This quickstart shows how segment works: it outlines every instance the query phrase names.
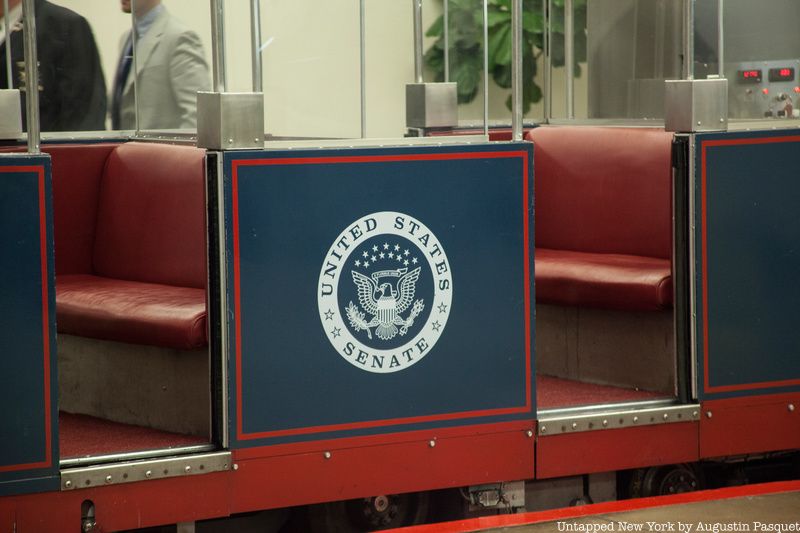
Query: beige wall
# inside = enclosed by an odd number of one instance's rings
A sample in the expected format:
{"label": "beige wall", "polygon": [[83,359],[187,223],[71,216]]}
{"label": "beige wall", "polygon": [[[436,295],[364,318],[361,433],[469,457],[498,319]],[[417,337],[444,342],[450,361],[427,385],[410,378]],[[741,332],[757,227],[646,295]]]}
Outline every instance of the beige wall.
{"label": "beige wall", "polygon": [[[265,96],[265,130],[275,135],[333,137],[359,137],[360,130],[359,4],[357,0],[262,0],[261,4],[263,52],[263,84]],[[412,17],[411,2],[406,0],[366,0],[367,50],[366,82],[367,132],[368,137],[396,137],[403,136],[405,120],[404,96],[406,83],[413,80]],[[116,71],[121,36],[130,26],[130,16],[121,12],[118,0],[50,0],[82,14],[90,22],[98,44],[109,91]],[[225,5],[228,91],[249,91],[251,87],[249,0],[226,0]],[[169,10],[198,32],[205,45],[205,52],[210,65],[210,8],[208,0],[162,0]],[[510,113],[504,106],[508,92],[490,83],[490,120],[510,121]],[[483,94],[459,110],[460,120],[477,121],[483,118]],[[554,111],[557,116],[563,114],[563,74],[557,68],[554,78]],[[441,13],[441,2],[434,0],[425,0],[423,17],[425,29]],[[585,77],[576,84],[576,116],[585,116],[586,87]],[[540,103],[527,116],[535,118],[543,115]]]}

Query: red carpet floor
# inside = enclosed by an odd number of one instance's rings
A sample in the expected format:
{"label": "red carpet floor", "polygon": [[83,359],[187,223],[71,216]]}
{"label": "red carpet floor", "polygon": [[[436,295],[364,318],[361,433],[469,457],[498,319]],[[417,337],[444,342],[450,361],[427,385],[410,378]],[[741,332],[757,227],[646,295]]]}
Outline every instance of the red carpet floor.
{"label": "red carpet floor", "polygon": [[[101,455],[196,445],[208,442],[205,438],[168,432],[142,427],[118,423],[90,416],[60,412],[59,417],[59,435],[60,453],[62,458],[71,458],[95,455]],[[546,376],[537,376],[537,408],[548,409],[600,404],[651,400],[669,397],[660,393],[593,384]]]}
{"label": "red carpet floor", "polygon": [[178,434],[142,427],[118,423],[85,415],[59,412],[59,438],[60,454],[63,459],[95,455],[102,455],[204,444],[209,441],[205,438],[188,435]]}
{"label": "red carpet floor", "polygon": [[652,400],[670,397],[661,393],[594,384],[565,379],[539,375],[536,381],[537,409],[546,409],[572,407],[576,406]]}

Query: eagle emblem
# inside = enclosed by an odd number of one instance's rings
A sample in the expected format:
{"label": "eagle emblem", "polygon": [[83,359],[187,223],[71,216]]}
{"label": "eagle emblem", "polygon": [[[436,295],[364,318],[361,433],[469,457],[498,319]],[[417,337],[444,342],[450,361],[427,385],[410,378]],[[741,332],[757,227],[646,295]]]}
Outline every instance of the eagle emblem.
{"label": "eagle emblem", "polygon": [[[415,319],[424,309],[423,299],[414,301],[416,284],[420,274],[420,266],[410,271],[405,268],[375,272],[369,277],[355,270],[351,271],[353,281],[356,285],[360,308],[350,301],[345,311],[350,323],[356,332],[366,330],[369,339],[373,339],[371,328],[375,328],[375,335],[381,340],[390,340],[398,334],[405,335],[413,324]],[[401,316],[410,306],[411,310],[406,319]],[[369,321],[361,308],[372,317]],[[385,280],[396,278],[396,283]]]}

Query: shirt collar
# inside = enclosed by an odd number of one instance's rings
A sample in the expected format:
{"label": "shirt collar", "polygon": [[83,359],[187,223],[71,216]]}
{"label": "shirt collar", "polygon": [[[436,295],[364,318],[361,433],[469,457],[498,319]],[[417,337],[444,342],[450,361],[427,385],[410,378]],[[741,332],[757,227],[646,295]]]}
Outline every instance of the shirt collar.
{"label": "shirt collar", "polygon": [[[20,3],[14,7],[9,10],[9,24],[12,28],[21,20],[22,16],[22,4]],[[5,42],[6,33],[7,33],[5,26],[5,15],[0,18],[0,43]]]}
{"label": "shirt collar", "polygon": [[162,11],[164,11],[164,7],[162,4],[158,4],[144,15],[140,17],[136,18],[135,27],[136,27],[137,37],[141,38],[145,35]]}

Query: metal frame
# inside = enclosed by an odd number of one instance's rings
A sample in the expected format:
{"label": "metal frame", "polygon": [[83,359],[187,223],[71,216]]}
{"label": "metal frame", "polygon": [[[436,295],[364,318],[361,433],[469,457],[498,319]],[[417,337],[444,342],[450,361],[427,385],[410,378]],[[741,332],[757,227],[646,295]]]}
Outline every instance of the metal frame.
{"label": "metal frame", "polygon": [[65,491],[102,486],[183,476],[198,475],[214,472],[226,471],[232,469],[232,457],[230,452],[219,452],[181,457],[176,457],[102,465],[80,468],[66,469],[61,471],[61,490]]}
{"label": "metal frame", "polygon": [[58,464],[62,470],[67,469],[126,461],[128,462],[132,461],[158,458],[162,458],[167,455],[172,456],[187,456],[195,454],[211,452],[217,449],[213,444],[202,444],[197,445],[172,448],[110,454],[104,455],[80,457],[61,460]]}
{"label": "metal frame", "polygon": [[423,40],[422,17],[422,0],[412,0],[413,14],[414,48],[414,71],[415,83],[423,83]]}
{"label": "metal frame", "polygon": [[261,27],[260,0],[251,0],[250,10],[251,22],[251,40],[252,84],[253,92],[263,92],[263,79],[261,49]]}
{"label": "metal frame", "polygon": [[[5,46],[5,61],[7,81],[7,85],[9,89],[13,89],[12,61],[11,56],[11,46]],[[8,0],[3,0],[4,12],[4,24],[6,35],[6,41],[10,43],[9,37],[10,33],[9,22],[10,24],[9,11],[9,4]]]}
{"label": "metal frame", "polygon": [[574,104],[574,56],[574,7],[573,0],[565,0],[564,2],[565,18],[564,16],[565,23],[564,40],[565,60],[566,106],[566,119],[575,119]]}
{"label": "metal frame", "polygon": [[217,196],[216,211],[218,231],[217,236],[218,252],[217,259],[219,267],[219,310],[221,327],[220,328],[220,384],[221,388],[220,407],[221,425],[220,444],[226,450],[229,446],[229,397],[228,390],[229,384],[228,373],[229,349],[228,342],[227,319],[229,313],[227,296],[228,292],[227,281],[228,279],[226,249],[225,203],[224,188],[223,159],[220,155],[217,159],[216,194]]}
{"label": "metal frame", "polygon": [[[23,16],[24,48],[26,75],[26,97],[27,139],[28,153],[35,154],[40,153],[40,147],[41,137],[39,117],[39,79],[34,0],[23,0]],[[7,28],[7,39],[10,38],[10,28]],[[11,49],[9,44],[5,50]]]}
{"label": "metal frame", "polygon": [[366,138],[366,47],[366,0],[359,0],[359,34],[360,40],[359,47],[360,69],[360,128],[361,138]]}
{"label": "metal frame", "polygon": [[692,422],[699,420],[700,404],[685,405],[662,407],[619,410],[610,409],[602,412],[586,412],[563,416],[544,415],[539,417],[537,433],[540,437],[559,434],[618,429],[622,428],[663,424]]}
{"label": "metal frame", "polygon": [[522,15],[522,0],[512,0],[512,101],[512,141],[522,141],[522,126],[523,120],[522,99],[523,70],[522,61],[522,44],[523,38]]}
{"label": "metal frame", "polygon": [[212,79],[214,92],[226,92],[227,75],[225,55],[224,22],[224,2],[221,0],[210,0],[211,14],[212,59]]}
{"label": "metal frame", "polygon": [[696,149],[696,134],[690,134],[688,142],[688,183],[689,235],[688,239],[689,245],[689,254],[690,314],[690,338],[689,342],[690,350],[690,382],[692,398],[698,398],[698,377],[697,330],[697,293],[696,280],[697,274],[696,239],[694,230],[697,224],[695,191],[697,178],[695,165]]}

